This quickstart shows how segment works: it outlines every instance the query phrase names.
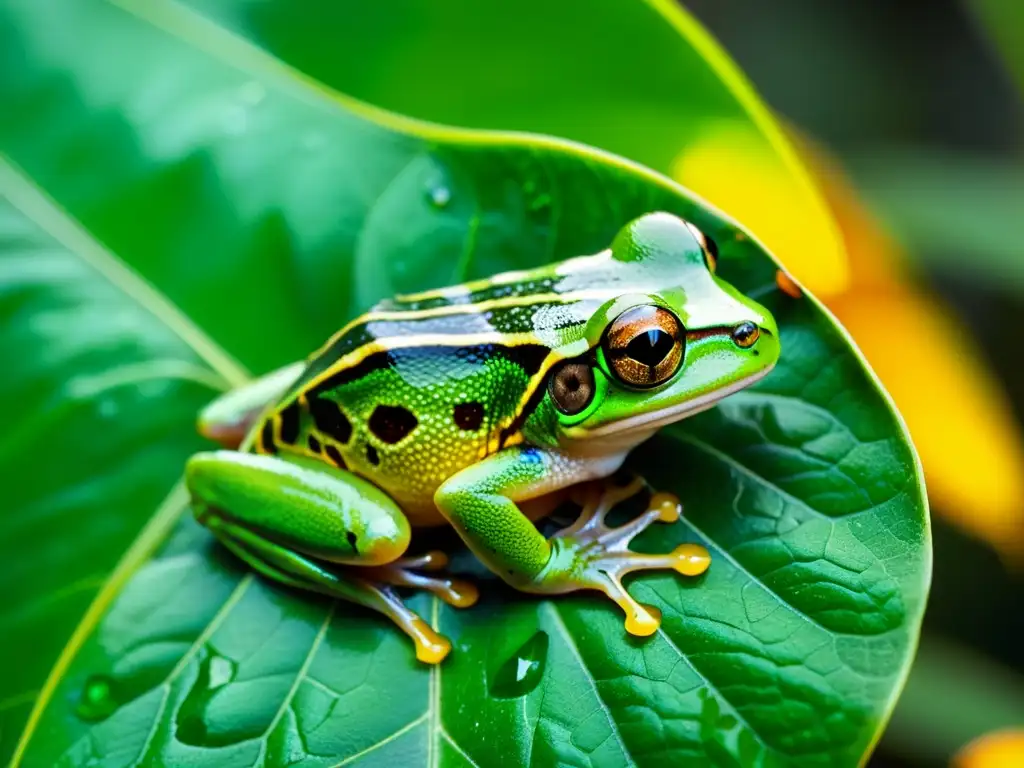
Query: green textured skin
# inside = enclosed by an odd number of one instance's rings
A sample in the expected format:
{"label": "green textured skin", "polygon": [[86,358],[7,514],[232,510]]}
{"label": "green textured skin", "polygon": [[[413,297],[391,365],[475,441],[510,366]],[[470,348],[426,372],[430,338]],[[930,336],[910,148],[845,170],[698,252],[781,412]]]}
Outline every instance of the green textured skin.
{"label": "green textured skin", "polygon": [[[232,451],[201,452],[190,459],[186,467],[186,482],[193,495],[209,508],[223,511],[284,546],[327,561],[346,564],[376,565],[390,562],[401,556],[409,545],[410,533],[408,522],[395,503],[371,483],[347,472],[322,466],[301,458],[279,458]],[[206,509],[196,515],[203,519]]]}
{"label": "green textured skin", "polygon": [[[492,431],[491,426],[511,419],[529,378],[518,365],[499,357],[491,357],[476,364],[460,359],[446,349],[437,352],[424,355],[416,352],[400,356],[396,367],[379,370],[330,392],[326,397],[339,403],[352,424],[353,434],[347,443],[342,444],[317,429],[311,418],[304,418],[297,445],[304,455],[317,456],[308,450],[308,437],[313,434],[322,444],[336,444],[349,469],[372,480],[386,490],[401,506],[419,519],[436,522],[432,499],[437,488],[455,472],[478,461]],[[405,407],[417,417],[417,426],[408,437],[390,445],[373,434],[368,424],[374,411],[381,404]],[[453,406],[459,402],[478,402],[484,404],[486,417],[478,430],[459,429],[452,417]],[[380,463],[374,466],[367,457],[370,446],[376,453]],[[279,450],[288,451],[287,447],[279,444]]]}
{"label": "green textured skin", "polygon": [[512,447],[463,471],[455,482],[445,485],[438,494],[437,502],[474,554],[492,570],[514,585],[519,586],[531,582],[547,563],[550,557],[550,546],[531,521],[524,516],[511,498],[518,491],[526,491],[541,482],[552,469],[549,455],[532,447]]}

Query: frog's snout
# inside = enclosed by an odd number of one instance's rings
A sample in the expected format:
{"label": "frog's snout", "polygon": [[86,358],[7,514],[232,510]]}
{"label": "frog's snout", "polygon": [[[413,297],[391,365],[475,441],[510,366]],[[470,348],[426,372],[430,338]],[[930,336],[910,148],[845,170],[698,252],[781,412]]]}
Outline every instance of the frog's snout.
{"label": "frog's snout", "polygon": [[742,350],[748,350],[757,360],[758,368],[771,368],[778,362],[781,352],[781,347],[778,330],[773,320],[769,318],[769,322],[757,325],[749,323],[750,328],[737,327],[733,333],[733,343]]}

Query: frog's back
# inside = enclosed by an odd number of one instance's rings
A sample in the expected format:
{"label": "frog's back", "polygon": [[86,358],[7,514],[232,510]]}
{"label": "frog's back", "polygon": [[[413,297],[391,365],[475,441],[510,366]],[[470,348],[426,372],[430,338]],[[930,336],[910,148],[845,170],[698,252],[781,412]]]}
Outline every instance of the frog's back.
{"label": "frog's back", "polygon": [[615,284],[566,288],[564,279],[550,268],[529,273],[509,273],[490,280],[385,301],[344,327],[311,357],[306,371],[262,426],[254,448],[260,452],[300,453],[365,476],[387,491],[409,514],[415,525],[441,522],[433,503],[434,492],[449,476],[503,448],[523,441],[522,427],[544,396],[547,373],[579,341],[585,322],[600,304],[623,290]]}

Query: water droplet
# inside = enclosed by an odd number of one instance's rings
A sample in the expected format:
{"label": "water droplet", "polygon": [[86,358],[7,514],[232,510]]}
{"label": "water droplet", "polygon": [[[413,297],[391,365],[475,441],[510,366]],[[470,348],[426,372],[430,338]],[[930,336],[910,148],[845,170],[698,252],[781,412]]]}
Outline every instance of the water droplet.
{"label": "water droplet", "polygon": [[235,672],[235,666],[233,662],[228,659],[221,656],[213,655],[209,661],[209,689],[213,690],[226,684],[234,678]]}
{"label": "water droplet", "polygon": [[542,212],[551,206],[552,200],[551,195],[546,192],[541,192],[531,196],[528,201],[528,210],[535,213]]}
{"label": "water droplet", "polygon": [[199,675],[179,709],[176,720],[176,738],[183,743],[195,746],[214,747],[232,745],[258,736],[267,724],[244,719],[237,721],[233,719],[228,721],[211,720],[209,709],[212,701],[221,694],[221,690],[235,678],[236,665],[228,659],[213,653],[207,653],[200,661]]}
{"label": "water droplet", "polygon": [[498,670],[491,683],[490,689],[491,695],[497,698],[516,698],[526,695],[536,688],[543,676],[550,639],[545,631],[538,631],[525,642]]}
{"label": "water droplet", "polygon": [[93,675],[87,679],[82,691],[75,713],[84,720],[93,722],[105,719],[118,710],[119,702],[115,693],[116,689],[116,683],[112,678],[101,675]]}
{"label": "water droplet", "polygon": [[444,208],[450,203],[452,195],[451,191],[446,185],[438,183],[428,187],[427,193],[429,201],[433,207],[440,209]]}

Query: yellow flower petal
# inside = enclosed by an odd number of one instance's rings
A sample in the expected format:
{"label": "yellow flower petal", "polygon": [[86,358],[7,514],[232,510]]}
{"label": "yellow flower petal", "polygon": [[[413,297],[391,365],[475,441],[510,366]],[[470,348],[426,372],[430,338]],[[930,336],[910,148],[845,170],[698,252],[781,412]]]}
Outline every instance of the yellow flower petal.
{"label": "yellow flower petal", "polygon": [[851,291],[828,302],[830,307],[852,335],[894,399],[907,424],[922,461],[929,493],[937,512],[986,541],[1011,560],[1024,556],[1024,447],[1011,408],[1003,392],[972,349],[970,340],[958,324],[931,298],[894,283],[887,288],[879,287]]}
{"label": "yellow flower petal", "polygon": [[818,187],[822,192],[841,233],[849,266],[850,285],[847,290],[857,290],[864,287],[906,281],[903,253],[890,235],[882,229],[881,224],[865,207],[857,191],[840,166],[823,148],[792,129],[790,135],[807,164]]}
{"label": "yellow flower petal", "polygon": [[958,752],[952,762],[953,768],[1021,768],[1024,764],[1024,729],[1009,729],[986,734],[971,742]]}
{"label": "yellow flower petal", "polygon": [[748,125],[734,121],[720,121],[712,124],[687,145],[673,163],[672,177],[748,227],[809,291],[824,298],[842,291],[848,284],[848,268],[837,228],[808,176],[801,170],[799,178],[805,189],[798,188],[791,168],[784,167],[777,154],[770,153],[764,139]]}

